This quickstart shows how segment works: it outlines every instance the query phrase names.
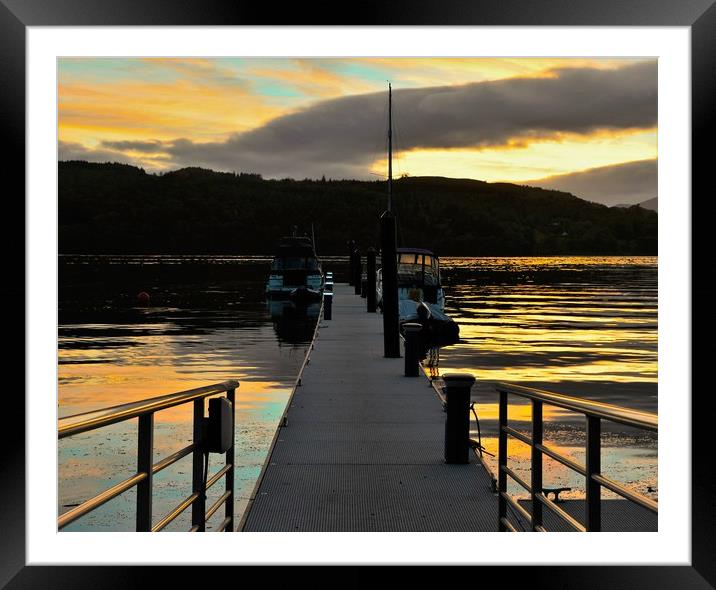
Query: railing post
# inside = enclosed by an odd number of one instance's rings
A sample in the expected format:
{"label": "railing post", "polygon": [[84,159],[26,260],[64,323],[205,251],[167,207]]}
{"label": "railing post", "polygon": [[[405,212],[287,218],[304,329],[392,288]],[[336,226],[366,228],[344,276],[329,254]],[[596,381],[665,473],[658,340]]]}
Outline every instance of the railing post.
{"label": "railing post", "polygon": [[324,301],[323,318],[326,320],[332,320],[332,311],[333,293],[324,291],[323,297]]}
{"label": "railing post", "polygon": [[507,505],[506,500],[502,495],[507,493],[507,476],[505,469],[507,466],[507,434],[504,429],[507,425],[507,393],[503,391],[499,391],[499,408],[498,421],[499,425],[498,440],[498,530],[502,532],[507,530],[502,520],[507,517]]}
{"label": "railing post", "polygon": [[385,211],[380,218],[381,252],[382,260],[382,295],[383,317],[384,347],[384,357],[389,358],[400,358],[399,325],[399,312],[397,266],[396,217],[389,211]]}
{"label": "railing post", "polygon": [[532,400],[532,435],[531,458],[531,492],[532,514],[532,530],[535,531],[543,525],[543,505],[537,498],[538,494],[541,494],[543,488],[542,453],[536,446],[541,445],[543,441],[543,405],[541,401],[537,400]]}
{"label": "railing post", "polygon": [[419,376],[419,345],[420,333],[422,329],[422,324],[410,322],[403,325],[405,336],[404,375],[407,377],[415,377]]}
{"label": "railing post", "polygon": [[192,493],[196,493],[200,496],[192,503],[192,527],[197,527],[198,532],[205,532],[205,522],[206,500],[203,488],[203,461],[204,447],[203,430],[204,408],[204,399],[198,399],[193,402],[193,441],[196,446],[193,452]]}
{"label": "railing post", "polygon": [[354,292],[357,296],[361,294],[362,266],[361,257],[360,251],[357,247],[354,252]]}
{"label": "railing post", "polygon": [[472,375],[460,373],[444,374],[446,405],[445,440],[445,462],[451,464],[462,464],[469,463],[470,444],[469,439],[469,407],[471,386],[476,381]]}
{"label": "railing post", "polygon": [[152,489],[153,479],[152,475],[153,469],[153,413],[139,415],[138,432],[138,442],[137,469],[138,473],[146,473],[147,477],[137,484],[136,531],[141,532],[150,532],[152,528]]}
{"label": "railing post", "polygon": [[235,389],[229,389],[227,392],[227,398],[231,406],[231,421],[232,443],[225,456],[225,464],[231,465],[226,475],[226,492],[230,492],[230,496],[225,503],[225,516],[229,521],[224,530],[226,532],[233,532],[234,528],[235,489],[234,490],[235,482]]}
{"label": "railing post", "polygon": [[367,277],[366,288],[367,310],[368,312],[372,313],[376,312],[376,251],[374,247],[369,247],[366,254],[366,273]]}
{"label": "railing post", "polygon": [[587,440],[586,459],[586,502],[587,506],[585,527],[587,531],[593,532],[597,532],[601,531],[601,485],[593,479],[593,475],[599,475],[601,471],[601,440],[600,442],[601,427],[600,418],[591,416],[587,416],[586,435]]}

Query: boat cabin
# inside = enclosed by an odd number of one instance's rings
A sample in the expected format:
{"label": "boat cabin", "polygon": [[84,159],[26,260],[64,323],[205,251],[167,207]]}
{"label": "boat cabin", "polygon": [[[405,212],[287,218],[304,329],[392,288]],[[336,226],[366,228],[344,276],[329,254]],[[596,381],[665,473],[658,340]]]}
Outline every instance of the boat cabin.
{"label": "boat cabin", "polygon": [[442,293],[438,258],[430,250],[415,248],[397,248],[397,255],[398,259],[397,263],[398,286],[403,299],[403,290],[419,289],[421,293],[421,299],[426,302],[436,304],[441,304]]}
{"label": "boat cabin", "polygon": [[269,279],[267,283],[267,293],[272,297],[288,295],[297,288],[302,288],[317,291],[322,287],[322,276],[320,263],[316,255],[314,247],[310,238],[303,236],[288,236],[281,239],[271,264]]}

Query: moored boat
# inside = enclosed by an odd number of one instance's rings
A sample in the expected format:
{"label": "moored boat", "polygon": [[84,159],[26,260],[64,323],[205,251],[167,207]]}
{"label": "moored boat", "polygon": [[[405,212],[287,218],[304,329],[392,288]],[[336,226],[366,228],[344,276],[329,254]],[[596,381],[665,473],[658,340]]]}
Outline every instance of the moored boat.
{"label": "moored boat", "polygon": [[[402,332],[403,325],[408,322],[417,322],[424,325],[424,339],[429,346],[445,346],[459,341],[459,325],[444,312],[445,304],[445,296],[441,281],[439,259],[431,250],[418,248],[397,248],[398,297],[399,301],[399,320]],[[382,308],[382,269],[377,270],[376,285],[378,305]]]}
{"label": "moored boat", "polygon": [[316,255],[314,245],[310,238],[292,235],[284,237],[280,240],[275,256],[272,261],[270,272],[266,287],[266,294],[269,299],[288,299],[301,302],[315,301],[320,299],[323,286],[323,278],[320,261]]}

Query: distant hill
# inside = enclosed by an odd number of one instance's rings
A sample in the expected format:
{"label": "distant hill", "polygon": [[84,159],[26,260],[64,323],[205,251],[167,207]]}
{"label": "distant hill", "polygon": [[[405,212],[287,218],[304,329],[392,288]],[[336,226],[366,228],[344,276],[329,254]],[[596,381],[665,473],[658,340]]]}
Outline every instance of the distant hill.
{"label": "distant hill", "polygon": [[638,206],[645,209],[653,211],[658,212],[658,196],[650,199],[643,201],[634,205],[622,204],[615,205],[612,207],[624,208],[628,208],[634,206]]}
{"label": "distant hill", "polygon": [[[198,168],[187,168],[159,175],[149,174],[138,168],[122,164],[102,164],[72,161],[59,163],[59,247],[61,253],[214,253],[271,254],[279,237],[289,232],[293,224],[309,233],[313,222],[320,255],[344,254],[346,240],[353,238],[363,247],[378,245],[378,220],[387,203],[386,181],[322,180],[266,180],[255,174],[222,173]],[[568,193],[510,184],[435,177],[408,177],[395,180],[395,208],[399,221],[400,244],[426,247],[447,255],[657,254],[657,213],[638,207],[619,209],[584,201]]]}
{"label": "distant hill", "polygon": [[654,198],[643,201],[638,204],[642,208],[654,211],[658,211],[658,197],[654,197]]}

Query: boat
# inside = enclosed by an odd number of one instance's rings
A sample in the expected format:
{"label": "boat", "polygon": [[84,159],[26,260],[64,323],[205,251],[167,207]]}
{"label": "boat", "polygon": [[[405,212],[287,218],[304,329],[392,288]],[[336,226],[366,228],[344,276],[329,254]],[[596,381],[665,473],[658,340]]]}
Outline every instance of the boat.
{"label": "boat", "polygon": [[[432,251],[420,248],[397,248],[397,263],[399,310],[399,321],[401,332],[405,323],[414,322],[423,324],[426,343],[430,346],[445,346],[459,342],[459,326],[452,318],[445,314],[445,296],[441,281],[439,259]],[[376,275],[376,288],[378,305],[382,310],[382,269],[378,269]]]}
{"label": "boat", "polygon": [[[397,273],[399,308],[399,324],[401,333],[404,334],[404,324],[415,322],[422,324],[421,338],[423,359],[430,348],[445,346],[459,342],[459,325],[445,313],[445,297],[441,282],[439,260],[433,252],[427,249],[402,247],[397,249]],[[388,92],[388,113],[389,117],[388,134],[388,211],[392,210],[392,89],[389,83]],[[376,299],[382,311],[382,268],[376,271]]]}
{"label": "boat", "polygon": [[270,271],[266,286],[266,295],[269,300],[290,300],[305,304],[309,302],[321,300],[323,285],[323,278],[321,264],[316,254],[313,241],[306,236],[295,236],[295,230],[293,235],[281,238],[271,264]]}

